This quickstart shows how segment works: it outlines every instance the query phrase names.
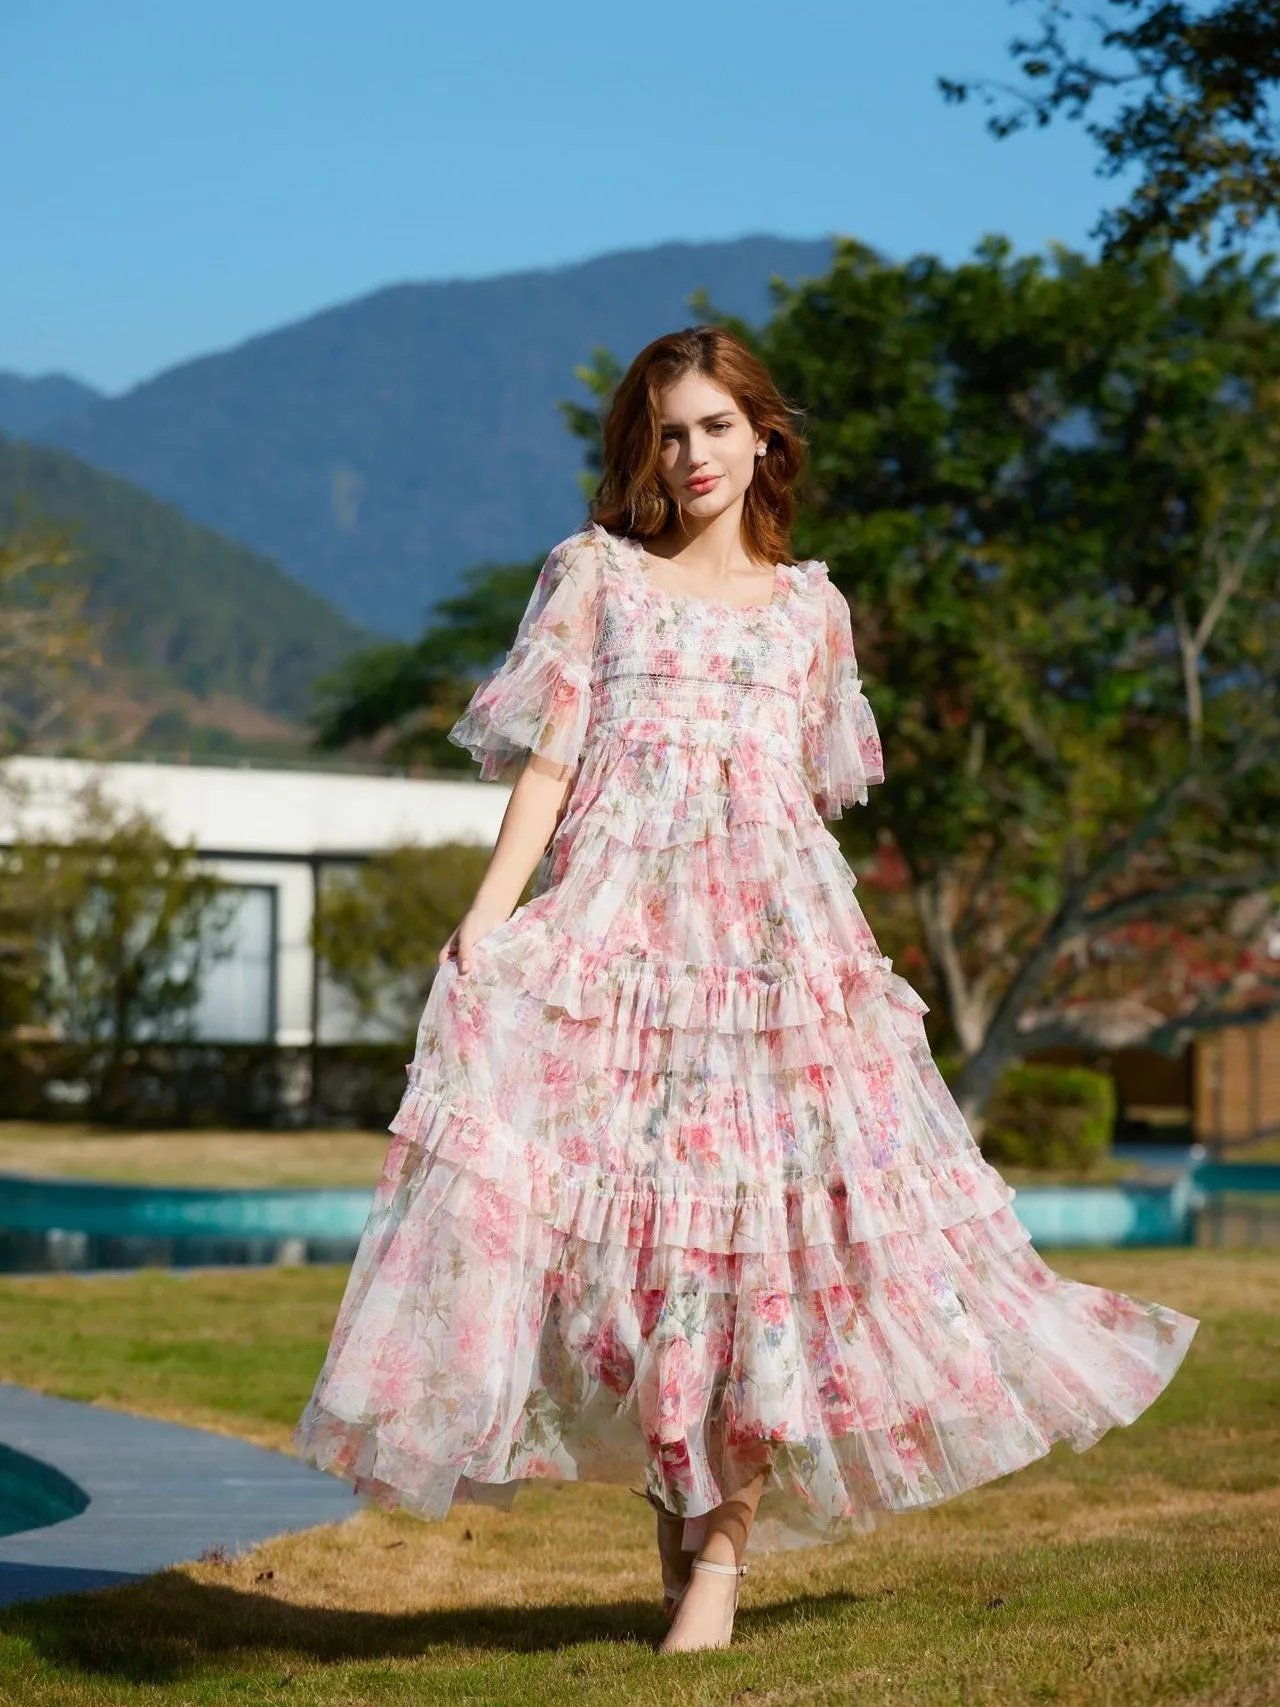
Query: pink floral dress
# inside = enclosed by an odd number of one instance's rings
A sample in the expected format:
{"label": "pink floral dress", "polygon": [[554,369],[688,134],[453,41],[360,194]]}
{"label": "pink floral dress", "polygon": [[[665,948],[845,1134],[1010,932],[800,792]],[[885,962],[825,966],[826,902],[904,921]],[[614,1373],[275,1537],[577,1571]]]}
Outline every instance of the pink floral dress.
{"label": "pink floral dress", "polygon": [[700,1516],[766,1469],[754,1546],[765,1549],[836,1538],[890,1513],[926,1507],[1028,1464],[1063,1439],[1079,1451],[1140,1414],[1173,1376],[1198,1323],[1173,1309],[1058,1277],[1033,1251],[1002,1178],[981,1156],[925,1045],[921,1000],[878,951],[837,840],[824,825],[882,779],[880,740],[857,673],[848,605],[817,560],[778,568],[770,601],[745,608],[663,592],[648,575],[641,546],[592,524],[559,544],[546,560],[508,657],[478,688],[450,736],[480,760],[483,777],[513,780],[530,751],[578,767],[563,817],[535,875],[533,897],[474,947],[469,973],[441,967],[422,1015],[409,1082],[322,1372],[293,1437],[300,1452],[379,1501],[439,1519],[459,1500],[508,1504],[525,1478],[635,1480],[686,1519],[685,1544],[698,1544]]}

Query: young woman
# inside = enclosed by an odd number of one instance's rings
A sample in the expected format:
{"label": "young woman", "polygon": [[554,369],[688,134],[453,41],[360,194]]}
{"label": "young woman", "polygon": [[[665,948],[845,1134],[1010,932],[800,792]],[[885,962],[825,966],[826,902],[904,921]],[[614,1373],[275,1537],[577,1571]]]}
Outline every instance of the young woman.
{"label": "young woman", "polygon": [[696,326],[644,348],[619,386],[604,428],[604,471],[588,524],[555,547],[543,566],[509,656],[479,686],[450,736],[514,788],[476,900],[441,951],[392,1141],[322,1373],[293,1438],[304,1457],[350,1479],[373,1499],[437,1519],[462,1499],[508,1504],[527,1478],[639,1480],[656,1509],[671,1651],[728,1643],[749,1533],[759,1549],[832,1539],[953,1496],[1038,1459],[1059,1439],[1080,1451],[1151,1404],[1177,1369],[1198,1323],[1174,1310],[1061,1278],[1039,1259],[1009,1204],[1013,1192],[981,1156],[926,1048],[920,999],[879,954],[836,839],[824,825],[882,779],[880,744],[855,661],[849,609],[821,561],[793,562],[787,542],[803,448],[761,363],[724,329]]}

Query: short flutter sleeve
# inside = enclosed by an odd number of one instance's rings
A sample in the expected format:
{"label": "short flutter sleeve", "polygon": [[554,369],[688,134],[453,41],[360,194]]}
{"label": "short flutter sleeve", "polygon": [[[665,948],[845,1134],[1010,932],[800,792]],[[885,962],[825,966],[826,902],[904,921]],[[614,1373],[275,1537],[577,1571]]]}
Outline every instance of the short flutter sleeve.
{"label": "short flutter sleeve", "polygon": [[838,818],[847,805],[866,802],[868,785],[884,781],[881,743],[871,708],[863,693],[853,643],[850,611],[846,599],[829,579],[824,565],[818,565],[819,636],[808,676],[802,710],[801,744],[804,773],[819,814],[826,819]]}
{"label": "short flutter sleeve", "polygon": [[599,549],[586,529],[555,546],[542,566],[507,657],[477,685],[462,716],[448,732],[448,739],[469,751],[480,763],[482,779],[514,782],[531,753],[573,767],[579,758],[588,720],[602,581]]}

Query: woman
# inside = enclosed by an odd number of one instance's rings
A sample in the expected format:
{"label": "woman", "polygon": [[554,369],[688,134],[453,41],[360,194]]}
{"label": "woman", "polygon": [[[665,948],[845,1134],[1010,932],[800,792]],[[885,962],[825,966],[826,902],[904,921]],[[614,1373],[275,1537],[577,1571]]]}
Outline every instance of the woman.
{"label": "woman", "polygon": [[923,1508],[1027,1464],[1064,1438],[1079,1451],[1150,1404],[1176,1370],[1198,1323],[1174,1310],[1059,1278],[1038,1258],[1009,1205],[1013,1192],[981,1156],[927,1051],[919,999],[878,953],[828,819],[882,780],[880,741],[857,674],[848,606],[820,562],[793,562],[787,544],[803,448],[763,365],[723,328],[699,327],[659,338],[640,353],[617,390],[604,430],[604,470],[589,522],[547,557],[507,659],[481,683],[449,736],[480,760],[482,776],[516,782],[474,904],[441,951],[390,1147],[323,1370],[294,1437],[300,1452],[379,1500],[437,1519],[462,1499],[509,1505],[522,1479],[640,1477],[657,1513],[670,1651],[728,1643],[749,1533],[759,1549],[838,1538],[891,1512]]}

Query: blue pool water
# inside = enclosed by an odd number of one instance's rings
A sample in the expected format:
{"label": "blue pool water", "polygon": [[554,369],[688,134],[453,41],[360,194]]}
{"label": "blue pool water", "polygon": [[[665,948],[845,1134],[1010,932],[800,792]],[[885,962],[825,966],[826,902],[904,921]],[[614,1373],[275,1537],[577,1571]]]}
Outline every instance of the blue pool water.
{"label": "blue pool water", "polygon": [[371,1191],[355,1189],[217,1189],[140,1186],[0,1173],[0,1272],[132,1268],[150,1264],[168,1267],[350,1261],[370,1207]]}
{"label": "blue pool water", "polygon": [[[155,1187],[0,1174],[0,1272],[123,1269],[152,1265],[176,1268],[222,1264],[350,1262],[372,1201],[370,1189],[222,1189]],[[1087,1186],[1024,1186],[1017,1189],[1012,1207],[1038,1248],[1133,1245],[1174,1245],[1194,1243],[1197,1169],[1191,1166],[1170,1179]]]}
{"label": "blue pool water", "polygon": [[53,1525],[84,1511],[89,1503],[88,1497],[78,1485],[53,1467],[0,1443],[0,1537],[16,1534]]}

